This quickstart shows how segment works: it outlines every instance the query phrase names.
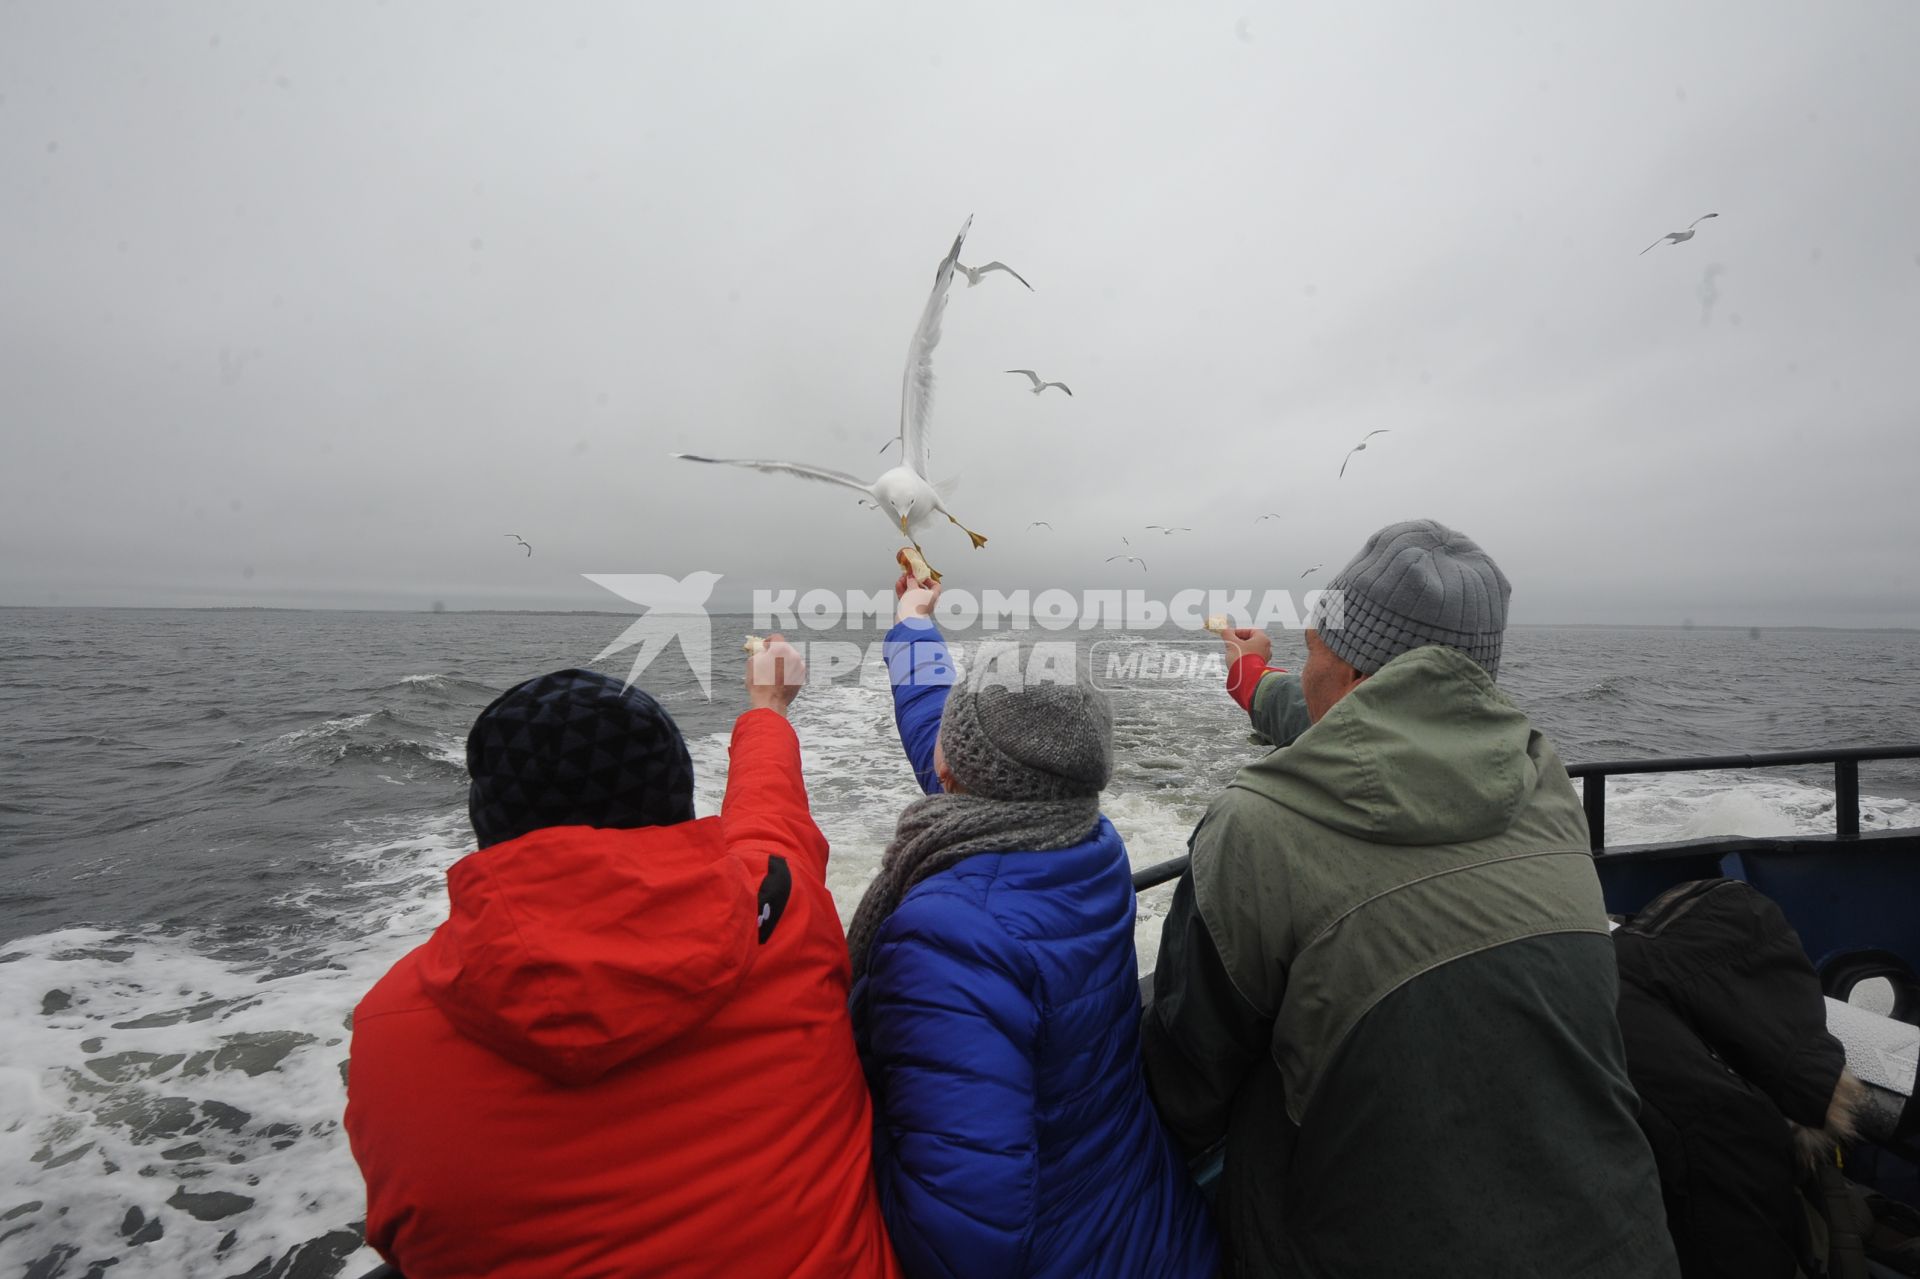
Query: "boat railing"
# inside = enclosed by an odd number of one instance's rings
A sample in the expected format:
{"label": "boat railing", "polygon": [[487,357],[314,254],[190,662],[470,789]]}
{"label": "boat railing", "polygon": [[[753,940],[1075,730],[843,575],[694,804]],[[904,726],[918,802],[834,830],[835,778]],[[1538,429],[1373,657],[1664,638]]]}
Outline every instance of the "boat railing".
{"label": "boat railing", "polygon": [[[1920,758],[1920,744],[1853,747],[1597,762],[1569,766],[1568,775],[1582,781],[1591,852],[1606,853],[1606,778],[1613,776],[1807,766],[1832,766],[1835,795],[1835,837],[1845,840],[1860,836],[1859,765],[1863,762]],[[1136,892],[1174,880],[1185,871],[1189,859],[1184,855],[1135,870],[1133,879]]]}
{"label": "boat railing", "polygon": [[1605,851],[1606,779],[1611,776],[1803,766],[1832,766],[1835,795],[1835,834],[1843,839],[1860,835],[1859,770],[1860,762],[1920,758],[1920,744],[1901,745],[1835,748],[1660,759],[1600,762],[1570,766],[1568,775],[1582,780],[1584,804],[1588,820],[1590,847],[1595,854]]}

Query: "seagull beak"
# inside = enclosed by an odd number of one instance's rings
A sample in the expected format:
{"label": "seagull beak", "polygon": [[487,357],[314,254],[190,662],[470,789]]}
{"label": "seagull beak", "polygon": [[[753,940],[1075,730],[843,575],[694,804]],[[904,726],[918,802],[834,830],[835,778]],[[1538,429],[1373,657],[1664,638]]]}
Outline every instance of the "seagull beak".
{"label": "seagull beak", "polygon": [[908,518],[904,515],[899,516],[899,522],[901,530],[904,534],[909,531],[908,524]]}

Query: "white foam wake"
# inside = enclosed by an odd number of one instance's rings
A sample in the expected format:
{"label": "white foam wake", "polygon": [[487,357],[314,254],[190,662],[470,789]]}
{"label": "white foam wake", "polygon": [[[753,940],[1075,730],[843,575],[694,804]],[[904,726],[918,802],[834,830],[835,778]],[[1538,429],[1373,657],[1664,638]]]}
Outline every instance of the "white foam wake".
{"label": "white foam wake", "polygon": [[[1835,830],[1834,795],[1830,787],[1762,775],[1722,772],[1633,776],[1608,779],[1606,832],[1609,845],[1730,836],[1757,837],[1831,833]],[[1920,806],[1905,799],[1861,796],[1862,831],[1920,826]]]}
{"label": "white foam wake", "polygon": [[[381,973],[444,917],[443,868],[464,851],[464,834],[450,817],[422,836],[343,850],[344,859],[362,861],[380,904],[335,923],[337,935],[312,967],[278,976],[264,966],[228,963],[202,952],[191,937],[68,929],[11,944],[0,974],[0,1212],[36,1205],[1,1223],[0,1270],[13,1274],[57,1248],[74,1248],[75,1271],[116,1256],[115,1279],[240,1272],[364,1217],[364,1190],[341,1129],[349,1011]],[[354,1275],[378,1262],[363,1248],[346,1269]]]}

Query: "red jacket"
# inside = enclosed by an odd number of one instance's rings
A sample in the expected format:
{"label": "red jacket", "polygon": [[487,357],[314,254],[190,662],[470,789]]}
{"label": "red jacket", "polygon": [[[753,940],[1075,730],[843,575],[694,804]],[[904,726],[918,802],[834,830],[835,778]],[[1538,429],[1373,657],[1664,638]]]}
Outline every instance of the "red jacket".
{"label": "red jacket", "polygon": [[795,732],[778,713],[756,709],[737,720],[721,816],[644,830],[549,827],[465,857],[448,872],[451,914],[427,942],[401,959],[356,1008],[345,1127],[368,1187],[367,1239],[411,1279],[470,1276],[584,1279],[636,1275],[898,1276],[870,1175],[870,1105],[847,1015],[849,966],[843,932],[824,878],[829,846],[809,815]]}

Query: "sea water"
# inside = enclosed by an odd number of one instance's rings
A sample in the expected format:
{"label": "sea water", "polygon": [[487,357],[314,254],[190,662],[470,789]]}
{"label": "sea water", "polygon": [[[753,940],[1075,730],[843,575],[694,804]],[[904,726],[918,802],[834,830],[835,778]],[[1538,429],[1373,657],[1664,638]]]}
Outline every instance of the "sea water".
{"label": "sea water", "polygon": [[[0,1173],[0,1273],[57,1276],[355,1276],[378,1261],[358,1240],[364,1197],[341,1127],[351,1008],[383,971],[445,918],[444,870],[468,850],[463,737],[475,714],[514,681],[590,660],[627,622],[609,615],[0,610]],[[1571,761],[1920,739],[1920,634],[1515,628],[1508,639],[1500,682]],[[1104,805],[1139,867],[1178,855],[1212,793],[1261,748],[1215,680],[1194,678],[1115,694],[1115,778]],[[847,917],[876,866],[899,810],[918,793],[897,746],[883,671],[874,667],[807,691],[793,708],[816,817],[834,845],[828,883]],[[1828,778],[1819,770],[1614,779],[1608,788],[1611,841],[1828,831],[1834,822]],[[727,730],[744,703],[733,636],[748,620],[721,620],[711,701],[671,651],[641,681],[672,711],[690,740],[700,813],[715,812],[725,783]],[[1863,768],[1863,828],[1920,825],[1920,768],[1910,761]],[[1137,934],[1143,970],[1151,965],[1170,889],[1142,893]],[[1177,649],[1193,638],[1155,633],[1126,640]],[[1298,636],[1281,635],[1277,662],[1298,662]]]}

